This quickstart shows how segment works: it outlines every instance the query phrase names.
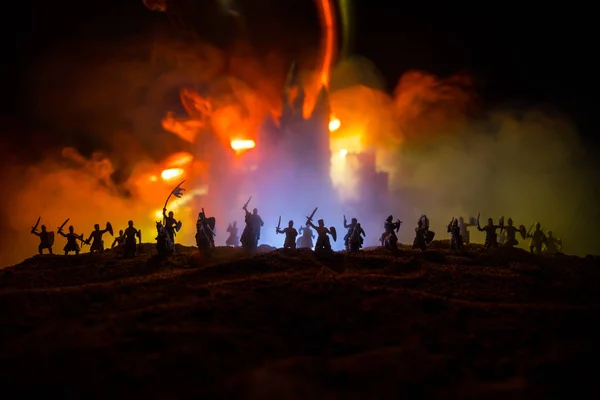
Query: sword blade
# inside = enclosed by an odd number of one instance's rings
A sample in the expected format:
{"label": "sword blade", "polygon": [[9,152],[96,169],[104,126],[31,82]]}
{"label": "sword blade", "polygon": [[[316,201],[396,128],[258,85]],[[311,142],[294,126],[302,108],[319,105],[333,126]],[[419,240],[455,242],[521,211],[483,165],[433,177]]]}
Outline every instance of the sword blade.
{"label": "sword blade", "polygon": [[63,224],[57,229],[60,231],[61,231],[63,227],[67,224],[70,219],[71,218],[67,218]]}
{"label": "sword blade", "polygon": [[37,221],[34,227],[32,227],[32,231],[35,231],[39,225],[41,218],[42,217],[38,217]]}

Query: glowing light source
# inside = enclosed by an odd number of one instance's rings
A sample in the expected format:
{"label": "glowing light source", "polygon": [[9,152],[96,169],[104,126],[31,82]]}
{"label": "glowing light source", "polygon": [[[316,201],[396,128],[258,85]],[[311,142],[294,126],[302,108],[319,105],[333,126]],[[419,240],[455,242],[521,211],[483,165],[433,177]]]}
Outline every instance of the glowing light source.
{"label": "glowing light source", "polygon": [[333,132],[339,129],[341,125],[341,121],[337,118],[338,117],[332,116],[329,123],[329,131],[332,132]]}
{"label": "glowing light source", "polygon": [[231,148],[237,152],[248,150],[256,147],[255,141],[253,140],[232,140],[231,143]]}
{"label": "glowing light source", "polygon": [[340,151],[340,155],[341,157],[345,157],[348,153],[347,149],[343,149],[341,150]]}
{"label": "glowing light source", "polygon": [[161,176],[163,180],[171,180],[175,178],[180,177],[184,172],[184,170],[180,168],[173,168],[171,169],[166,169],[162,171]]}
{"label": "glowing light source", "polygon": [[156,175],[153,175],[149,177],[149,180],[152,182],[156,182],[158,179]]}

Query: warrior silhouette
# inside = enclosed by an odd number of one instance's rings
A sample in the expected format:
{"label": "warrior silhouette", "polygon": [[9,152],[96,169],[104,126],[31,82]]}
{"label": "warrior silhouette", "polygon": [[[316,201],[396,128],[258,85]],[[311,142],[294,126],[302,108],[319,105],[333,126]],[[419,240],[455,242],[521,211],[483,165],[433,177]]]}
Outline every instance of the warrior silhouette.
{"label": "warrior silhouette", "polygon": [[562,240],[553,236],[553,232],[552,231],[548,231],[547,241],[546,246],[546,253],[549,254],[553,255],[560,252],[562,253]]}
{"label": "warrior silhouette", "polygon": [[323,219],[318,219],[318,226],[315,226],[311,220],[307,221],[307,225],[311,226],[312,228],[316,230],[317,234],[317,239],[315,247],[315,251],[324,250],[331,251],[331,245],[330,240],[328,234],[333,236],[333,232],[329,228],[325,227]]}
{"label": "warrior silhouette", "polygon": [[283,247],[285,249],[296,249],[296,238],[298,234],[297,230],[293,226],[293,222],[291,219],[288,223],[288,227],[283,229],[276,228],[276,232],[279,234],[285,234],[285,239]]}
{"label": "warrior silhouette", "polygon": [[451,234],[450,245],[451,250],[457,253],[463,249],[463,245],[461,231],[458,219],[453,218],[451,222],[448,224],[447,231]]}
{"label": "warrior silhouette", "polygon": [[198,218],[196,225],[197,230],[196,235],[196,241],[198,248],[203,248],[202,243],[207,242],[210,248],[215,248],[214,240],[215,234],[211,225],[214,221],[214,217],[209,219],[206,216],[204,212],[200,212]]}
{"label": "warrior silhouette", "polygon": [[257,208],[254,208],[252,213],[248,212],[249,211],[244,207],[245,215],[245,221],[246,225],[240,240],[243,248],[249,249],[253,249],[257,247],[260,239],[260,231],[262,226],[264,226],[264,223],[261,217],[259,216]]}
{"label": "warrior silhouette", "polygon": [[312,249],[314,244],[313,245],[313,240],[315,236],[312,230],[308,224],[307,223],[305,227],[300,227],[300,235],[301,235],[297,240],[297,248],[308,248]]}
{"label": "warrior silhouette", "polygon": [[545,233],[541,229],[541,225],[538,221],[535,226],[535,232],[527,234],[527,237],[531,238],[530,246],[530,253],[533,254],[540,255],[542,251],[542,247],[545,243],[547,246],[547,239]]}
{"label": "warrior silhouette", "polygon": [[486,248],[498,247],[497,236],[496,230],[502,227],[498,225],[494,225],[492,218],[488,218],[488,223],[482,228],[479,223],[479,215],[477,221],[477,227],[479,231],[485,232],[485,242],[484,244]]}
{"label": "warrior silhouette", "polygon": [[347,224],[347,220],[345,216],[344,217],[343,222],[344,226],[347,230],[347,232],[345,236],[344,237],[344,242],[346,250],[349,250],[349,240],[357,223],[358,223],[356,218],[352,218],[350,224]]}
{"label": "warrior silhouette", "polygon": [[108,226],[105,230],[100,230],[100,225],[95,223],[94,229],[88,238],[84,243],[89,244],[93,237],[93,241],[90,248],[90,253],[97,252],[103,253],[104,249],[104,241],[101,239],[104,233],[110,232]]}
{"label": "warrior silhouette", "polygon": [[470,232],[468,231],[468,227],[475,226],[477,225],[470,222],[468,223],[465,222],[463,217],[462,216],[458,218],[458,225],[460,229],[460,233],[462,237],[463,244],[469,244],[470,242]]}
{"label": "warrior silhouette", "polygon": [[176,235],[176,227],[180,225],[180,221],[178,221],[174,218],[174,214],[173,211],[170,211],[167,216],[166,212],[167,208],[163,208],[163,216],[165,220],[165,225],[164,225],[168,235],[172,243],[175,244],[174,239]]}
{"label": "warrior silhouette", "polygon": [[429,230],[429,220],[425,214],[422,214],[418,221],[417,226],[415,229],[416,234],[413,243],[412,248],[415,249],[417,248],[423,251],[425,251],[433,239],[435,233]]}
{"label": "warrior silhouette", "polygon": [[40,238],[40,243],[38,247],[38,252],[40,255],[43,253],[43,249],[48,249],[49,253],[49,254],[53,254],[52,249],[52,245],[50,242],[50,235],[45,225],[41,225],[41,232],[38,233],[37,231],[33,230],[30,232]]}
{"label": "warrior silhouette", "polygon": [[229,236],[226,240],[226,245],[229,246],[238,247],[238,232],[237,223],[235,220],[233,223],[228,225],[227,231],[230,235]]}
{"label": "warrior silhouette", "polygon": [[358,251],[362,248],[364,240],[363,237],[366,237],[366,234],[360,223],[356,222],[356,223],[348,239],[348,245],[347,249],[350,251]]}
{"label": "warrior silhouette", "polygon": [[507,223],[508,224],[504,227],[504,231],[506,231],[506,239],[504,243],[503,242],[503,246],[507,246],[512,247],[517,246],[519,243],[517,239],[516,238],[516,234],[521,231],[513,225],[513,221],[512,218],[508,218]]}
{"label": "warrior silhouette", "polygon": [[124,253],[125,257],[136,257],[136,237],[140,239],[141,244],[141,232],[134,227],[134,224],[132,220],[128,221],[128,226],[125,230],[124,235],[125,236],[124,243]]}
{"label": "warrior silhouette", "polygon": [[393,216],[389,215],[384,223],[384,232],[383,232],[380,240],[383,246],[391,249],[392,250],[397,250],[397,245],[398,239],[396,233],[399,229],[402,223],[398,218],[394,223],[393,220]]}
{"label": "warrior silhouette", "polygon": [[119,236],[115,237],[110,249],[115,248],[115,246],[120,247],[124,244],[125,238],[123,229],[119,231]]}
{"label": "warrior silhouette", "polygon": [[74,227],[69,225],[69,233],[65,234],[59,229],[57,233],[66,238],[67,242],[63,249],[66,256],[69,252],[74,251],[77,256],[80,252],[80,248],[76,240],[84,241],[82,235],[78,235],[74,233]]}

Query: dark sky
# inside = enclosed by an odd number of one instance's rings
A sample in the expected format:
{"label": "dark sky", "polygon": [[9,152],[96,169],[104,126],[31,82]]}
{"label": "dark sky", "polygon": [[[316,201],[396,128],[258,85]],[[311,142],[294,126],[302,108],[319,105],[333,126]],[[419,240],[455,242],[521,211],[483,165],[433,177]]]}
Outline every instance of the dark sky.
{"label": "dark sky", "polygon": [[[570,11],[565,8],[549,10],[523,4],[498,3],[471,8],[429,1],[412,4],[407,2],[374,0],[357,0],[355,6],[355,33],[354,51],[372,60],[384,75],[391,91],[403,71],[417,68],[444,75],[467,70],[479,79],[480,93],[488,103],[521,102],[554,106],[572,116],[588,143],[597,143],[595,115],[600,102],[597,96],[595,77],[599,64],[596,60],[592,14],[587,19],[568,17]],[[165,21],[164,15],[148,11],[139,0],[108,0],[96,2],[30,0],[10,3],[5,27],[8,47],[6,53],[8,62],[3,62],[2,114],[26,116],[25,99],[20,90],[28,65],[42,52],[61,42],[103,38],[117,42],[135,33],[150,32]],[[291,56],[314,44],[318,38],[318,24],[313,0],[253,0],[240,2],[253,43],[259,48],[285,49]],[[198,0],[201,5],[196,14],[198,32],[224,46],[233,35],[231,26],[225,21],[215,17],[215,2]]]}

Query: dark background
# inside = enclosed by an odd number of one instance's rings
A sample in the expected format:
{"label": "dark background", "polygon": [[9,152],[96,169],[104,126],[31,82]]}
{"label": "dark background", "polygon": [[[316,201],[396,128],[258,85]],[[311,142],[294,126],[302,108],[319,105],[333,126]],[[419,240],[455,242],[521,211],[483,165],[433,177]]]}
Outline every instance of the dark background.
{"label": "dark background", "polygon": [[[550,106],[568,114],[574,121],[589,149],[598,147],[595,116],[599,103],[596,93],[597,56],[595,50],[593,13],[577,10],[572,4],[551,10],[546,5],[497,3],[470,8],[451,3],[423,2],[416,4],[378,0],[354,1],[354,52],[373,60],[385,78],[388,89],[392,91],[402,73],[410,69],[421,69],[442,75],[465,71],[477,78],[479,93],[488,105],[505,103]],[[10,3],[4,10],[6,15],[4,26],[6,42],[2,67],[2,115],[21,124],[36,125],[35,117],[28,114],[26,95],[22,89],[28,68],[42,52],[66,41],[83,41],[101,38],[117,42],[133,34],[152,33],[167,26],[165,15],[147,10],[140,0],[109,0],[98,2],[30,0]],[[254,0],[238,2],[237,7],[246,20],[246,33],[259,51],[275,50],[286,52],[290,58],[318,44],[319,28],[315,5],[311,0]],[[218,2],[198,0],[193,18],[199,34],[220,46],[228,46],[239,33],[233,20],[220,13]]]}

